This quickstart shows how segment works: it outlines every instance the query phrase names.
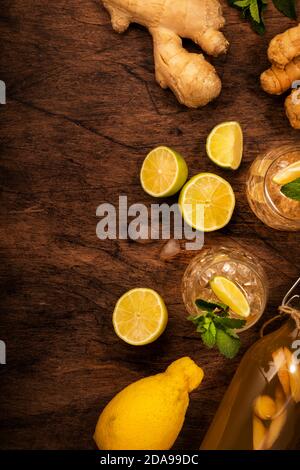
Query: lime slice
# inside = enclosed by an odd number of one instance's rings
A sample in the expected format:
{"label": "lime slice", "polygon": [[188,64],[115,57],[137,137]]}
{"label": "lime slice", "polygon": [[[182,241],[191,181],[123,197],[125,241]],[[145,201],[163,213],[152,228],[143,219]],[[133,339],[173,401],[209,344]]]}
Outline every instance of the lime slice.
{"label": "lime slice", "polygon": [[200,231],[208,232],[220,229],[226,225],[230,221],[235,205],[235,197],[231,185],[225,180],[219,176],[211,173],[200,173],[189,180],[185,185],[181,191],[179,199],[179,206],[184,219],[187,224]]}
{"label": "lime slice", "polygon": [[152,289],[144,288],[136,288],[127,292],[118,300],[113,313],[113,324],[116,334],[127,343],[133,345],[145,345],[150,343],[157,339],[163,332],[167,324],[168,318],[167,310],[164,302],[160,295]]}
{"label": "lime slice", "polygon": [[222,276],[215,276],[210,282],[210,286],[212,290],[219,300],[225,304],[231,309],[233,313],[242,317],[248,317],[250,313],[250,307],[248,302],[245,296],[239,287],[235,283],[228,279]]}
{"label": "lime slice", "polygon": [[289,183],[299,178],[300,178],[300,161],[297,161],[292,164],[279,171],[273,178],[273,182],[279,185],[284,185]]}
{"label": "lime slice", "polygon": [[188,174],[188,170],[187,165],[183,157],[175,151],[167,147],[160,146],[152,150],[145,159],[142,166],[140,176],[141,185],[146,192],[152,196],[157,197],[165,197],[173,195],[181,189],[187,178]]}
{"label": "lime slice", "polygon": [[235,170],[239,167],[242,159],[243,151],[243,133],[240,124],[237,122],[231,121],[233,122],[224,122],[218,125],[212,130],[207,139],[206,148],[209,158],[217,165],[223,168],[227,168]]}

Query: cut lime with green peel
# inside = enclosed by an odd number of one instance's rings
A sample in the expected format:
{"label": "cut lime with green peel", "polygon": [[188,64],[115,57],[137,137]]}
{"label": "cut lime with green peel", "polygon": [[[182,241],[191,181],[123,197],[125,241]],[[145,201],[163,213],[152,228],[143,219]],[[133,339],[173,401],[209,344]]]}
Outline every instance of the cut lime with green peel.
{"label": "cut lime with green peel", "polygon": [[189,180],[184,186],[181,191],[179,199],[179,206],[183,217],[186,223],[197,230],[205,232],[211,232],[223,228],[231,219],[235,205],[235,196],[231,186],[224,178],[212,173],[200,173]]}
{"label": "cut lime with green peel", "polygon": [[243,133],[240,124],[234,120],[229,122],[224,122],[216,126],[210,133],[207,139],[206,148],[208,157],[218,166],[224,168],[235,170],[239,167],[242,159],[243,151]]}
{"label": "cut lime with green peel", "polygon": [[164,331],[168,321],[168,312],[162,297],[154,290],[147,288],[136,288],[127,292],[118,300],[113,313],[113,325],[116,333],[122,340],[131,345],[140,346],[148,344],[156,340]]}
{"label": "cut lime with green peel", "polygon": [[219,300],[230,308],[232,312],[241,317],[246,318],[250,315],[250,306],[244,294],[240,288],[232,281],[222,276],[215,276],[210,282],[210,286],[212,290]]}
{"label": "cut lime with green peel", "polygon": [[140,174],[140,179],[142,187],[147,193],[154,197],[167,197],[176,194],[186,182],[188,174],[188,167],[183,157],[177,152],[165,146],[161,146],[154,149],[148,154],[143,163]]}

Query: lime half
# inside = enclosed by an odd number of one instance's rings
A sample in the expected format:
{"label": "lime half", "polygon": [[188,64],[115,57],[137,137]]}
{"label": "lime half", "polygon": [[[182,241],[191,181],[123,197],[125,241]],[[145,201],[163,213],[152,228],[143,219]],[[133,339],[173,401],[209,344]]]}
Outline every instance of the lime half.
{"label": "lime half", "polygon": [[189,180],[185,185],[181,191],[179,199],[179,206],[183,217],[186,223],[199,231],[210,232],[222,228],[230,221],[235,205],[235,196],[231,186],[228,182],[219,176],[212,173],[200,173]]}
{"label": "lime half", "polygon": [[273,178],[274,183],[278,184],[279,185],[284,185],[289,183],[299,178],[300,178],[300,161],[297,161],[277,172]]}
{"label": "lime half", "polygon": [[179,191],[187,179],[188,173],[188,167],[183,157],[177,152],[167,147],[161,146],[152,150],[145,159],[142,166],[140,176],[141,185],[146,192],[152,196],[157,197],[165,197],[173,195]]}
{"label": "lime half", "polygon": [[231,309],[233,313],[242,317],[247,318],[250,314],[250,307],[248,302],[244,294],[240,288],[232,281],[222,276],[215,276],[210,282],[210,286],[212,290],[219,300],[225,304]]}
{"label": "lime half", "polygon": [[113,324],[116,334],[127,343],[133,345],[145,345],[150,343],[157,339],[163,332],[167,324],[168,318],[167,308],[161,296],[154,290],[147,288],[136,288],[127,292],[118,300],[113,313]]}

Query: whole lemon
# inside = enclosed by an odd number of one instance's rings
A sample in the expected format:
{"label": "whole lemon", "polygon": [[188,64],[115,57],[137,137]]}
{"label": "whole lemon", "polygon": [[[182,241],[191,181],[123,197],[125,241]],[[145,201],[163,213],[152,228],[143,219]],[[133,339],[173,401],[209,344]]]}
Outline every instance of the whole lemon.
{"label": "whole lemon", "polygon": [[189,402],[189,393],[201,384],[204,372],[188,357],[184,357],[172,363],[165,372],[139,380],[126,387],[113,398],[104,409],[99,417],[94,436],[95,441],[99,449],[106,450],[167,450],[172,447],[182,427]]}

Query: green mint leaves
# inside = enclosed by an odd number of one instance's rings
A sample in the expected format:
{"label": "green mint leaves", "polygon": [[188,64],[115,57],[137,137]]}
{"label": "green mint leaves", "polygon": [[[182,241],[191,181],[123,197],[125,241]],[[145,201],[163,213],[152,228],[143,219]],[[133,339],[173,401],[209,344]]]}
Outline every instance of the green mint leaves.
{"label": "green mint leaves", "polygon": [[290,18],[295,20],[297,19],[296,6],[296,0],[272,0],[276,8],[282,13],[286,16]]}
{"label": "green mint leaves", "polygon": [[234,330],[241,328],[245,325],[246,321],[241,319],[229,318],[229,307],[223,304],[208,302],[198,298],[195,302],[196,306],[202,311],[198,315],[188,317],[189,320],[193,322],[196,327],[196,330],[200,335],[203,342],[208,348],[212,348],[216,346],[223,355],[228,358],[232,358],[235,357],[239,350],[241,344],[238,336]]}
{"label": "green mint leaves", "polygon": [[282,194],[291,199],[298,201],[300,201],[300,178],[297,178],[297,179],[293,181],[282,186],[281,189]]}
{"label": "green mint leaves", "polygon": [[[253,29],[259,34],[263,34],[265,31],[264,12],[268,4],[268,0],[227,0],[231,6],[241,10],[242,18],[247,19],[251,24]],[[275,7],[282,13],[286,16],[292,19],[297,19],[296,6],[296,0],[272,0]]]}

